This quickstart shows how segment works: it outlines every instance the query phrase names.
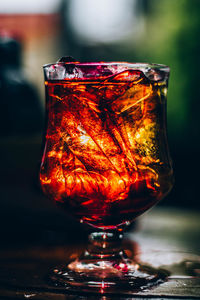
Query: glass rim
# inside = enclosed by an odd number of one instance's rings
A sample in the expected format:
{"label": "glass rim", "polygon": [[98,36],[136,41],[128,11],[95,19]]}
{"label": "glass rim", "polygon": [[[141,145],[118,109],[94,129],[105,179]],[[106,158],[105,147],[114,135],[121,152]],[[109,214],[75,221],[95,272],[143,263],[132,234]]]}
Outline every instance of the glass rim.
{"label": "glass rim", "polygon": [[89,66],[93,67],[102,65],[103,66],[124,66],[128,67],[132,69],[136,69],[140,70],[145,69],[151,69],[163,71],[167,73],[171,72],[170,71],[170,67],[166,65],[162,64],[153,63],[141,62],[136,62],[116,61],[112,61],[104,62],[106,61],[90,62],[82,62],[76,61],[74,62],[60,62],[45,64],[43,66],[44,69],[52,66],[63,65],[67,65],[86,66],[90,67]]}

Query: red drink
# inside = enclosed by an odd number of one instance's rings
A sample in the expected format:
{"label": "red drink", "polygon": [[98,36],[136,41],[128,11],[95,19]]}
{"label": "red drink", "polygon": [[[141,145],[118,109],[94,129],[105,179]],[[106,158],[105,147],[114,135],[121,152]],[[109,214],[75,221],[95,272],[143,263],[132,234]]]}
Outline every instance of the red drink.
{"label": "red drink", "polygon": [[44,193],[54,200],[61,206],[80,220],[101,228],[113,228],[127,221],[131,221],[161,199],[172,188],[172,171],[168,153],[165,123],[166,81],[160,78],[152,80],[146,77],[140,69],[132,70],[128,69],[115,75],[109,74],[97,77],[95,76],[62,80],[46,80],[46,97],[48,124],[47,124],[45,149],[42,162],[40,177],[41,183]]}

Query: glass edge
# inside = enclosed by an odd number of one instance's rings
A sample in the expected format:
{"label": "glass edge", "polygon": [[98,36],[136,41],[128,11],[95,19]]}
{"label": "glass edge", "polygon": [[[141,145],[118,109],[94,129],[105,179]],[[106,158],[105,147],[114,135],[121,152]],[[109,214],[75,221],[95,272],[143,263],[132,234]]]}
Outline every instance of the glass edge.
{"label": "glass edge", "polygon": [[170,67],[166,65],[162,64],[141,62],[136,62],[114,61],[108,62],[100,61],[98,62],[60,62],[45,64],[42,66],[44,70],[52,66],[63,65],[68,65],[87,66],[94,66],[103,65],[105,66],[124,65],[131,68],[140,69],[153,69],[163,71],[167,73],[171,72],[170,71]]}

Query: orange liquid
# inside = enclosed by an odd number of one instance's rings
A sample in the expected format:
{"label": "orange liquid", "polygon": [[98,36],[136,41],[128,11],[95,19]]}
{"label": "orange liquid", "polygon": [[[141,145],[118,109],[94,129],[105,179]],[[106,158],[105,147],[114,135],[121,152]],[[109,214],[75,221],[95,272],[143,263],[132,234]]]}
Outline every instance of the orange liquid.
{"label": "orange liquid", "polygon": [[123,81],[123,76],[102,82],[96,81],[46,81],[47,120],[46,139],[45,149],[42,161],[40,177],[41,183],[44,193],[71,214],[83,221],[101,228],[113,228],[127,221],[131,221],[158,201],[170,190],[172,185],[171,168],[167,150],[167,144],[165,132],[165,114],[164,110],[165,102],[165,86],[148,80],[136,71],[135,80]]}

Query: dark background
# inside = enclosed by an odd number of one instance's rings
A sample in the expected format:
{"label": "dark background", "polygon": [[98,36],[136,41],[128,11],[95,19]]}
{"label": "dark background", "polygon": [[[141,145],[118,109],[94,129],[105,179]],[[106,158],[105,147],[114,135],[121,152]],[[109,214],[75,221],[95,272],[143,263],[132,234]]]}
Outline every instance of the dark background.
{"label": "dark background", "polygon": [[[81,227],[68,216],[58,209],[42,195],[38,181],[38,175],[42,151],[42,136],[44,121],[44,94],[42,65],[57,61],[59,57],[70,55],[81,61],[120,61],[161,63],[170,66],[171,72],[169,83],[168,102],[168,132],[169,146],[174,165],[175,185],[171,193],[157,205],[164,207],[173,207],[188,210],[199,210],[200,206],[198,189],[200,177],[199,173],[200,133],[199,119],[200,99],[199,77],[200,63],[199,49],[200,45],[200,0],[194,0],[125,0],[105,0],[74,0],[58,1],[51,5],[52,1],[44,1],[43,5],[36,1],[7,1],[7,4],[0,4],[0,139],[0,229],[2,244],[6,241],[21,243],[25,241],[31,243],[36,240],[44,240],[47,236],[49,241],[54,240],[55,236],[63,235],[67,239],[80,238]],[[84,239],[86,233],[82,233]]]}

